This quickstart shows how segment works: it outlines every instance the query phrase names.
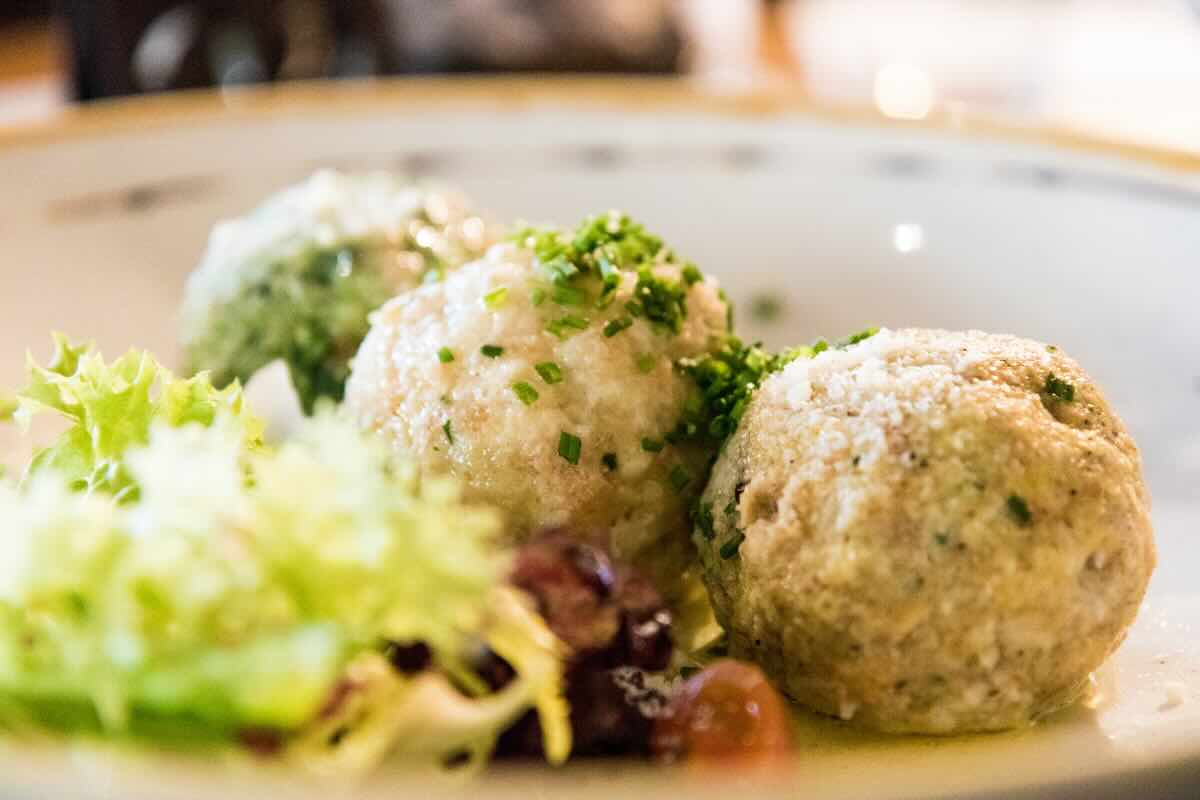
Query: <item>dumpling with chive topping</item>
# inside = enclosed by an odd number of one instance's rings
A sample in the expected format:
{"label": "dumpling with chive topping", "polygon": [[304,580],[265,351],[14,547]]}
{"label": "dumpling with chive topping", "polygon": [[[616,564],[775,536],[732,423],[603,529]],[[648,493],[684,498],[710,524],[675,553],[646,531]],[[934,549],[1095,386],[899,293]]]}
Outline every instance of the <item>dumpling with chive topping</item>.
{"label": "dumpling with chive topping", "polygon": [[200,265],[188,280],[183,311],[183,341],[190,371],[210,370],[218,386],[239,378],[243,381],[277,358],[285,363],[304,409],[310,413],[318,398],[341,401],[349,362],[368,329],[367,315],[391,297],[477,257],[498,237],[496,227],[470,211],[465,200],[452,191],[415,185],[384,171],[355,174],[325,170],[273,196],[247,216],[217,224]]}
{"label": "dumpling with chive topping", "polygon": [[811,349],[763,381],[718,460],[699,508],[695,534],[712,600],[735,655],[756,659],[790,696],[807,705],[881,731],[943,733],[1017,728],[1073,700],[1132,623],[1156,560],[1138,447],[1082,367],[1055,348],[1008,335],[909,329],[851,338],[837,347]]}
{"label": "dumpling with chive topping", "polygon": [[576,230],[530,229],[491,249],[485,257],[433,283],[394,298],[374,315],[371,330],[354,360],[345,406],[364,428],[374,430],[427,469],[457,475],[471,500],[488,502],[504,510],[518,539],[547,526],[566,526],[579,531],[610,531],[616,556],[646,569],[666,593],[676,593],[694,557],[689,541],[688,509],[702,488],[714,447],[692,419],[701,402],[695,384],[679,366],[710,352],[727,334],[728,307],[716,282],[663,247],[661,241],[622,214],[615,212],[586,219]]}

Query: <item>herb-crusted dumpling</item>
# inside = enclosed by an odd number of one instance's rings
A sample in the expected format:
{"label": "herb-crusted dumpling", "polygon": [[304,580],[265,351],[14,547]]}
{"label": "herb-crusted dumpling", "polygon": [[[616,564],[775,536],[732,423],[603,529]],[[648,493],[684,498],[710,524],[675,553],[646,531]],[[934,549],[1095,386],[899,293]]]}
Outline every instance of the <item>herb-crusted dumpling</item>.
{"label": "herb-crusted dumpling", "polygon": [[465,486],[468,499],[500,506],[518,538],[545,526],[567,525],[576,531],[611,531],[615,556],[644,568],[670,594],[695,559],[689,540],[688,508],[702,489],[713,448],[696,420],[701,404],[696,385],[680,366],[718,346],[727,333],[728,308],[715,282],[676,258],[638,225],[616,212],[588,219],[577,231],[531,230],[491,249],[485,258],[452,273],[444,280],[396,297],[374,315],[372,329],[354,360],[345,405],[363,427],[377,431],[429,470],[455,473]]}
{"label": "herb-crusted dumpling", "polygon": [[271,197],[249,215],[217,224],[200,265],[188,280],[183,313],[183,338],[190,370],[210,370],[217,385],[248,377],[273,360],[284,360],[306,412],[322,397],[341,400],[350,360],[368,329],[368,314],[398,292],[441,277],[447,271],[479,256],[494,239],[495,231],[454,193],[414,185],[384,171],[349,175],[327,169]]}
{"label": "herb-crusted dumpling", "polygon": [[1010,336],[902,329],[795,361],[764,381],[713,470],[695,533],[717,617],[729,633],[733,652],[757,659],[792,697],[814,708],[887,731],[947,733],[1017,727],[1076,698],[1090,674],[1121,641],[1139,606],[1155,562],[1147,492],[1135,443],[1081,367],[1054,348]]}

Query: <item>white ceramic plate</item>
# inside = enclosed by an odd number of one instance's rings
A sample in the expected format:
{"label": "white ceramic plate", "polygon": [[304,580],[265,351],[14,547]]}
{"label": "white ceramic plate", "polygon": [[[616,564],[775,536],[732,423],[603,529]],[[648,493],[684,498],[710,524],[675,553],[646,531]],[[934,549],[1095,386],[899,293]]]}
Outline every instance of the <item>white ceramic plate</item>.
{"label": "white ceramic plate", "polygon": [[[763,796],[892,798],[1028,791],[1092,796],[1136,786],[1140,796],[1172,790],[1191,798],[1200,768],[1200,529],[1200,223],[1200,167],[1185,158],[997,129],[887,126],[778,99],[715,99],[662,83],[441,82],[175,98],[102,107],[50,129],[0,138],[0,387],[20,382],[25,349],[47,353],[51,328],[94,338],[111,354],[135,344],[174,358],[176,312],[183,280],[215,219],[245,211],[267,194],[321,166],[394,168],[456,182],[499,216],[570,223],[589,211],[623,206],[723,280],[744,310],[761,294],[783,298],[787,313],[771,326],[745,319],[744,331],[778,346],[878,324],[977,328],[1016,333],[1058,344],[1082,362],[1105,388],[1141,444],[1154,499],[1161,562],[1137,626],[1111,663],[1099,673],[1093,701],[1028,732],[949,740],[863,738],[835,722],[803,718],[794,768],[767,775],[694,776],[653,770],[586,767],[489,776],[469,790],[473,796],[729,793],[728,780]],[[310,783],[259,769],[51,745],[0,749],[0,796],[233,797],[314,792]],[[405,775],[388,775],[354,791],[389,795],[432,791]]]}

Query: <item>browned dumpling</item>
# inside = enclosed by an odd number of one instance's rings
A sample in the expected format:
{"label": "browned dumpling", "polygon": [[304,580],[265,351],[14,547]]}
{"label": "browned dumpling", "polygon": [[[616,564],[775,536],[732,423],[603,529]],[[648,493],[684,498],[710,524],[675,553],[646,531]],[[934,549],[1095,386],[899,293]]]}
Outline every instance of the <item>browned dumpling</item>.
{"label": "browned dumpling", "polygon": [[1093,671],[1122,640],[1137,611],[1156,561],[1146,491],[1136,444],[1081,366],[1053,347],[1009,336],[927,330],[884,331],[854,346],[795,361],[764,382],[717,463],[702,502],[712,515],[712,527],[695,531],[712,600],[735,654],[758,660],[793,698],[815,709],[885,731],[946,733],[1018,727],[1075,699]]}

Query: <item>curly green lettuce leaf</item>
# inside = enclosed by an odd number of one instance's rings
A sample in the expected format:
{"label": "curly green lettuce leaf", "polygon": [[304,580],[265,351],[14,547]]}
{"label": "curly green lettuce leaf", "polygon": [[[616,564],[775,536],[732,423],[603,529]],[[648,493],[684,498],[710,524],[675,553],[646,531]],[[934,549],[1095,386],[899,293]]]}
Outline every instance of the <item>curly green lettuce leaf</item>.
{"label": "curly green lettuce leaf", "polygon": [[[531,611],[522,618],[502,597],[509,556],[496,547],[501,525],[493,512],[462,505],[452,483],[423,479],[344,421],[320,414],[276,451],[248,448],[243,424],[232,408],[218,408],[206,428],[201,419],[176,427],[179,413],[156,414],[145,445],[135,444],[137,433],[96,430],[97,441],[130,440],[112,463],[139,491],[121,504],[101,493],[72,491],[57,469],[38,470],[21,489],[0,486],[0,517],[6,524],[0,543],[0,722],[89,730],[107,734],[232,741],[241,731],[267,729],[286,740],[304,741],[340,684],[385,641],[425,643],[439,669],[416,679],[390,674],[345,737],[370,755],[402,752],[439,764],[459,748],[484,756],[506,725],[532,706],[542,711],[550,756],[557,761],[570,747],[557,643]],[[519,678],[505,690],[476,697],[435,691],[444,675],[470,673],[470,653],[484,640],[512,661]],[[38,388],[39,403],[73,410],[86,407],[84,400]],[[64,348],[64,372],[87,373],[85,351]],[[393,720],[403,709],[419,709],[419,736]],[[128,385],[140,385],[147,364],[122,364]],[[175,406],[170,383],[161,397],[142,408]]]}
{"label": "curly green lettuce leaf", "polygon": [[26,425],[37,412],[54,411],[67,419],[71,426],[51,445],[36,454],[29,468],[28,478],[48,470],[63,476],[73,488],[88,492],[104,492],[130,500],[137,490],[123,461],[128,450],[147,443],[152,426],[160,422],[175,427],[195,423],[209,426],[220,412],[230,413],[240,426],[242,438],[249,447],[259,443],[263,426],[246,408],[240,387],[236,383],[217,391],[204,372],[189,379],[177,379],[147,352],[132,350],[109,365],[91,343],[73,344],[65,335],[55,333],[55,353],[44,367],[28,356],[29,384],[17,394],[16,420]]}

